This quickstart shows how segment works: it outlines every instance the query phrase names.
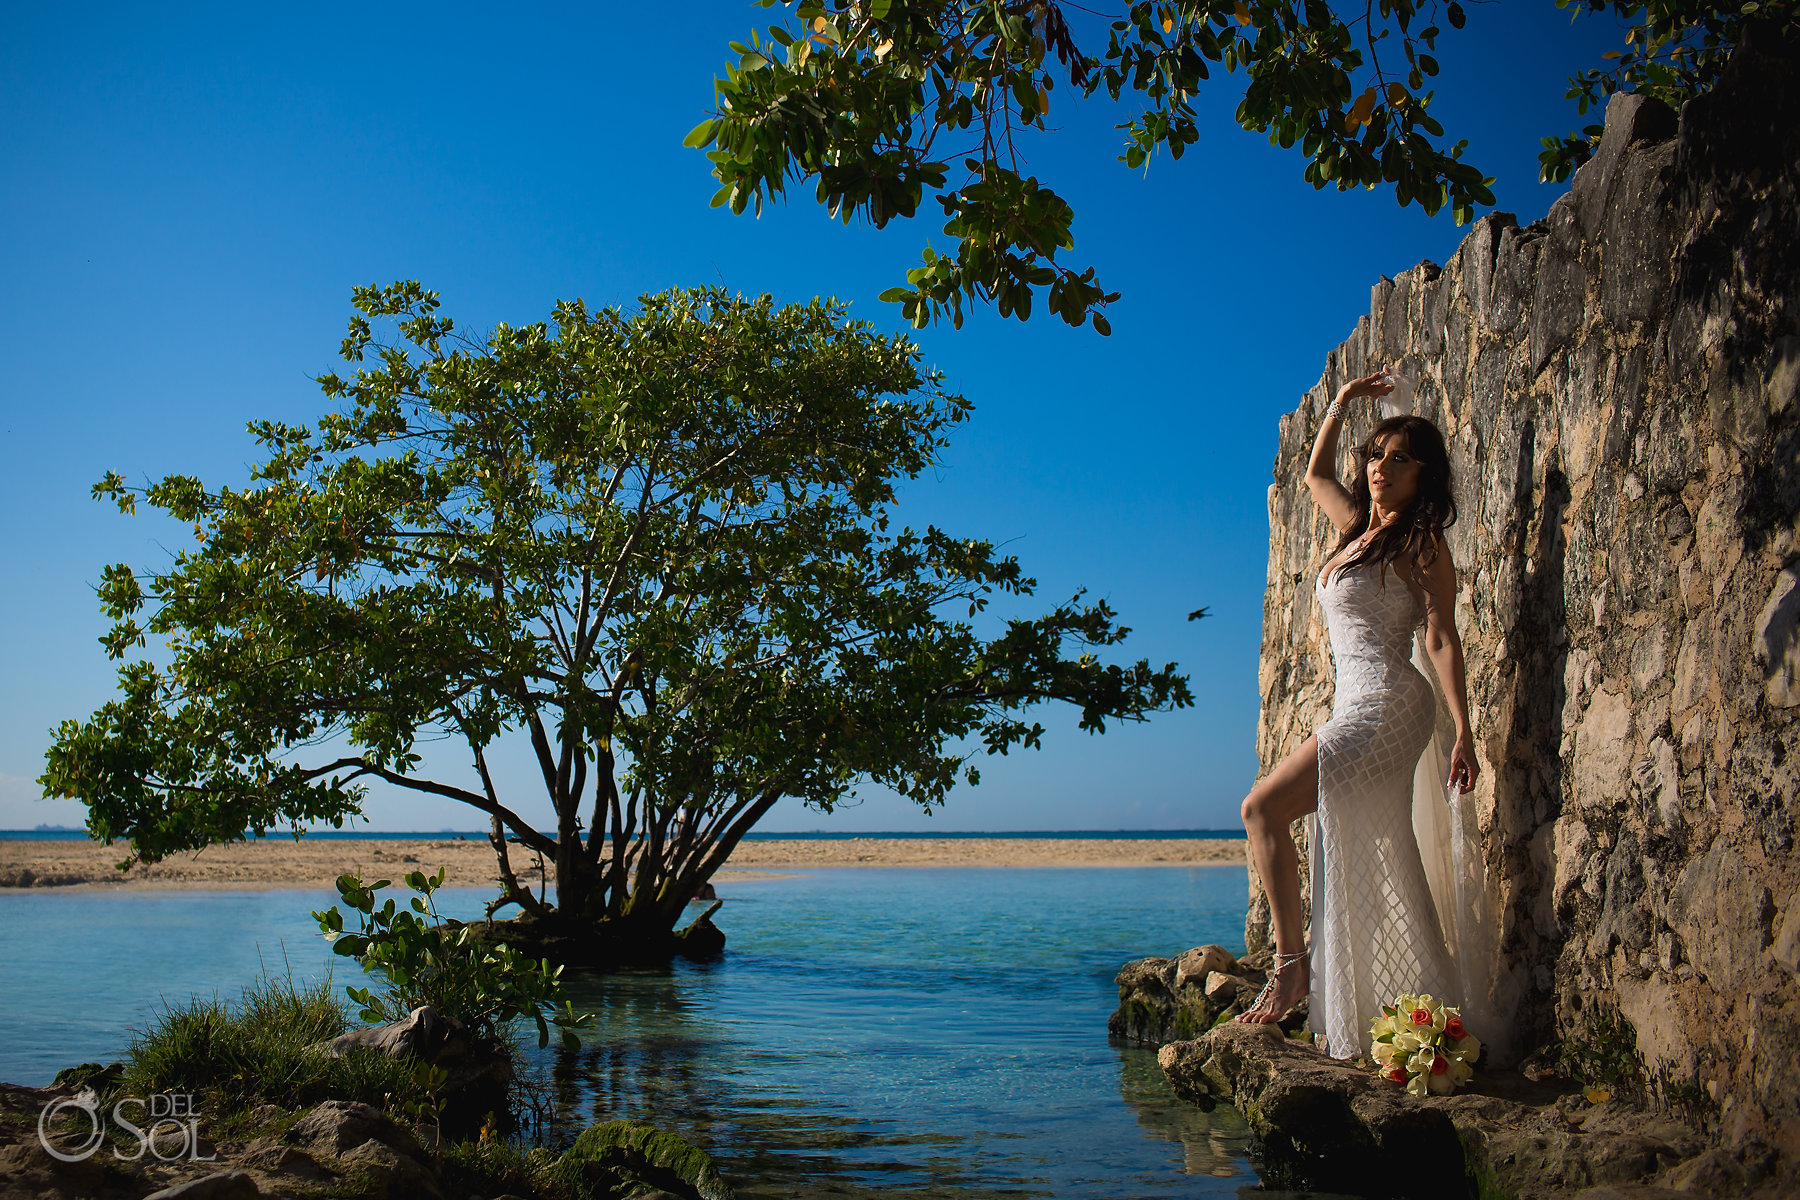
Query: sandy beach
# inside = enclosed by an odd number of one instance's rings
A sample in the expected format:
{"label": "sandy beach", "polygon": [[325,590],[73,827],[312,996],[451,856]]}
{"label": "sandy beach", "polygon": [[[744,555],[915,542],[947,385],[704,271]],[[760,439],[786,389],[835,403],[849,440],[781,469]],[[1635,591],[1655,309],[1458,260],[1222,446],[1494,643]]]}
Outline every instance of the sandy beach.
{"label": "sandy beach", "polygon": [[[91,842],[0,838],[0,888],[57,888],[83,890],[177,889],[263,889],[329,887],[338,874],[359,869],[367,879],[384,876],[397,880],[406,870],[446,868],[446,886],[490,886],[498,881],[492,849],[485,840],[294,839],[283,835],[254,842],[214,846],[121,873],[113,865],[127,855],[124,844],[107,846]],[[740,844],[718,882],[798,869],[837,867],[1069,867],[1187,865],[1242,865],[1247,847],[1243,840],[1154,840],[996,838],[941,839],[759,840]],[[514,848],[511,861],[522,882],[538,878],[526,869],[533,856]]]}

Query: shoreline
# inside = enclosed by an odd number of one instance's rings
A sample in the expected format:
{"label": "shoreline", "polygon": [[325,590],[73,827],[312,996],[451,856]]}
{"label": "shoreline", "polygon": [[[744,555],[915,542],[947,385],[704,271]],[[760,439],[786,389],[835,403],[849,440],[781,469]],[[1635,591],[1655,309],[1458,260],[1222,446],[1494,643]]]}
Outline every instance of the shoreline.
{"label": "shoreline", "polygon": [[[385,875],[396,880],[407,871],[446,869],[445,887],[495,887],[499,883],[492,847],[484,840],[281,839],[214,845],[194,854],[182,854],[120,874],[113,865],[129,852],[122,843],[109,846],[90,841],[0,839],[0,893],[201,890],[278,890],[332,887],[338,874],[358,869],[366,879]],[[978,867],[982,868],[1071,867],[1239,866],[1245,864],[1247,843],[1240,839],[1066,839],[1020,838],[890,839],[857,837],[839,840],[763,840],[741,843],[713,882],[729,883],[811,868]],[[514,846],[511,861],[519,882],[537,884],[539,873],[528,866],[535,856]]]}

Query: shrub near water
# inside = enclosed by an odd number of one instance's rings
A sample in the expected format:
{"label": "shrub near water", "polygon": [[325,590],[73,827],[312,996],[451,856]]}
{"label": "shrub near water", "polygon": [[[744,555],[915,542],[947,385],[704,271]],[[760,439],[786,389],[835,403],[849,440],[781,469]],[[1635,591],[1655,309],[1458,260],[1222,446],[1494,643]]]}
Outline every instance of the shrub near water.
{"label": "shrub near water", "polygon": [[355,872],[338,876],[336,883],[342,905],[356,914],[358,932],[345,932],[342,913],[336,908],[312,912],[336,954],[354,958],[365,970],[381,975],[386,984],[382,992],[348,985],[346,994],[361,1006],[361,1016],[368,1022],[393,1022],[424,1004],[459,1022],[480,1039],[500,1038],[516,1018],[535,1022],[540,1049],[548,1044],[552,1023],[561,1029],[564,1047],[573,1050],[581,1044],[575,1030],[591,1024],[592,1014],[577,1013],[563,996],[560,966],[526,958],[504,943],[484,944],[470,926],[440,916],[433,897],[447,876],[441,866],[432,876],[420,871],[408,872],[404,881],[416,894],[404,910],[390,897],[380,903],[376,894],[391,885],[386,878],[367,884]]}
{"label": "shrub near water", "polygon": [[235,1008],[214,997],[167,1005],[145,1028],[133,1031],[121,1087],[127,1094],[144,1095],[160,1092],[195,1094],[204,1110],[227,1119],[235,1112],[267,1103],[290,1109],[313,1105],[327,1098],[358,1100],[382,1107],[417,1090],[413,1065],[362,1049],[338,1059],[316,1051],[316,1044],[338,1036],[350,1028],[350,1018],[332,996],[330,979],[304,985],[266,975],[247,989]]}
{"label": "shrub near water", "polygon": [[[200,1108],[224,1120],[265,1103],[296,1110],[330,1099],[362,1101],[406,1118],[434,1112],[441,1098],[442,1073],[418,1061],[359,1046],[335,1057],[318,1048],[356,1026],[355,1018],[334,995],[330,978],[304,985],[266,974],[247,988],[235,1006],[214,997],[167,1003],[144,1029],[134,1030],[119,1088],[126,1094],[183,1093],[194,1095]],[[336,909],[314,914],[339,950],[382,978],[385,987],[344,989],[367,1021],[396,1020],[420,1004],[432,1004],[511,1056],[510,1025],[517,1018],[536,1022],[542,1047],[553,1023],[569,1038],[592,1017],[554,1006],[561,997],[558,969],[520,957],[505,947],[484,947],[470,939],[462,925],[441,919],[431,899],[445,875],[441,869],[431,877],[415,871],[406,878],[417,893],[410,912],[375,900],[387,879],[365,887],[355,875],[339,879],[340,896],[361,919],[360,933],[345,933]]]}

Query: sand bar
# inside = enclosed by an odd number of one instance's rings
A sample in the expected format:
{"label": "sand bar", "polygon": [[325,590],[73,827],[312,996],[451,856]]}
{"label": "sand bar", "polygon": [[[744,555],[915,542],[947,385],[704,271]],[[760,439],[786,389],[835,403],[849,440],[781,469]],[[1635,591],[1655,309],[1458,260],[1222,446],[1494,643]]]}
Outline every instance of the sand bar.
{"label": "sand bar", "polygon": [[1203,865],[1242,865],[1246,860],[1247,841],[1240,839],[1103,839],[997,838],[956,838],[809,840],[761,840],[741,843],[729,862],[732,867],[992,867]]}
{"label": "sand bar", "polygon": [[[112,865],[127,856],[124,844],[0,838],[0,888],[100,890],[329,888],[338,874],[359,869],[367,880],[382,876],[398,880],[405,871],[446,868],[446,886],[490,886],[498,882],[493,850],[485,840],[294,839],[283,835],[249,843],[219,845],[120,873]],[[1247,844],[1244,840],[1158,839],[1126,840],[993,837],[928,839],[762,840],[741,843],[717,881],[750,878],[777,870],[837,867],[1046,867],[1243,865]],[[514,848],[511,861],[522,882],[537,882],[536,873],[525,869],[535,856]]]}

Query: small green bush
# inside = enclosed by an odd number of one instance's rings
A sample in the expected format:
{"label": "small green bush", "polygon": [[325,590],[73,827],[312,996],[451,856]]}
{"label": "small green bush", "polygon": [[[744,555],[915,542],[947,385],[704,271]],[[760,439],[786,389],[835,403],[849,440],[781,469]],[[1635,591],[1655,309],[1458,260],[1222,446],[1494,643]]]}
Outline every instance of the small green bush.
{"label": "small green bush", "polygon": [[355,958],[366,970],[379,973],[387,983],[383,993],[348,985],[345,993],[360,1006],[363,1020],[379,1023],[399,1020],[423,1004],[464,1024],[477,1038],[500,1038],[512,1020],[522,1017],[536,1022],[540,1049],[548,1044],[551,1023],[561,1028],[564,1045],[572,1051],[581,1045],[575,1030],[592,1022],[591,1014],[578,1014],[562,996],[561,967],[523,957],[505,943],[483,944],[468,925],[440,917],[432,895],[443,883],[447,872],[441,866],[432,877],[419,870],[408,873],[404,880],[415,893],[408,910],[398,908],[392,896],[378,906],[376,893],[390,886],[390,879],[367,884],[356,874],[339,875],[336,882],[343,906],[358,914],[359,932],[345,932],[342,913],[336,907],[312,913],[337,954]]}
{"label": "small green bush", "polygon": [[1615,1007],[1609,1004],[1589,1004],[1583,1013],[1581,1026],[1565,1034],[1557,1050],[1556,1061],[1559,1072],[1593,1087],[1604,1087],[1619,1097],[1642,1101],[1648,1095],[1648,1073],[1644,1059],[1637,1046],[1637,1032],[1631,1022]]}

